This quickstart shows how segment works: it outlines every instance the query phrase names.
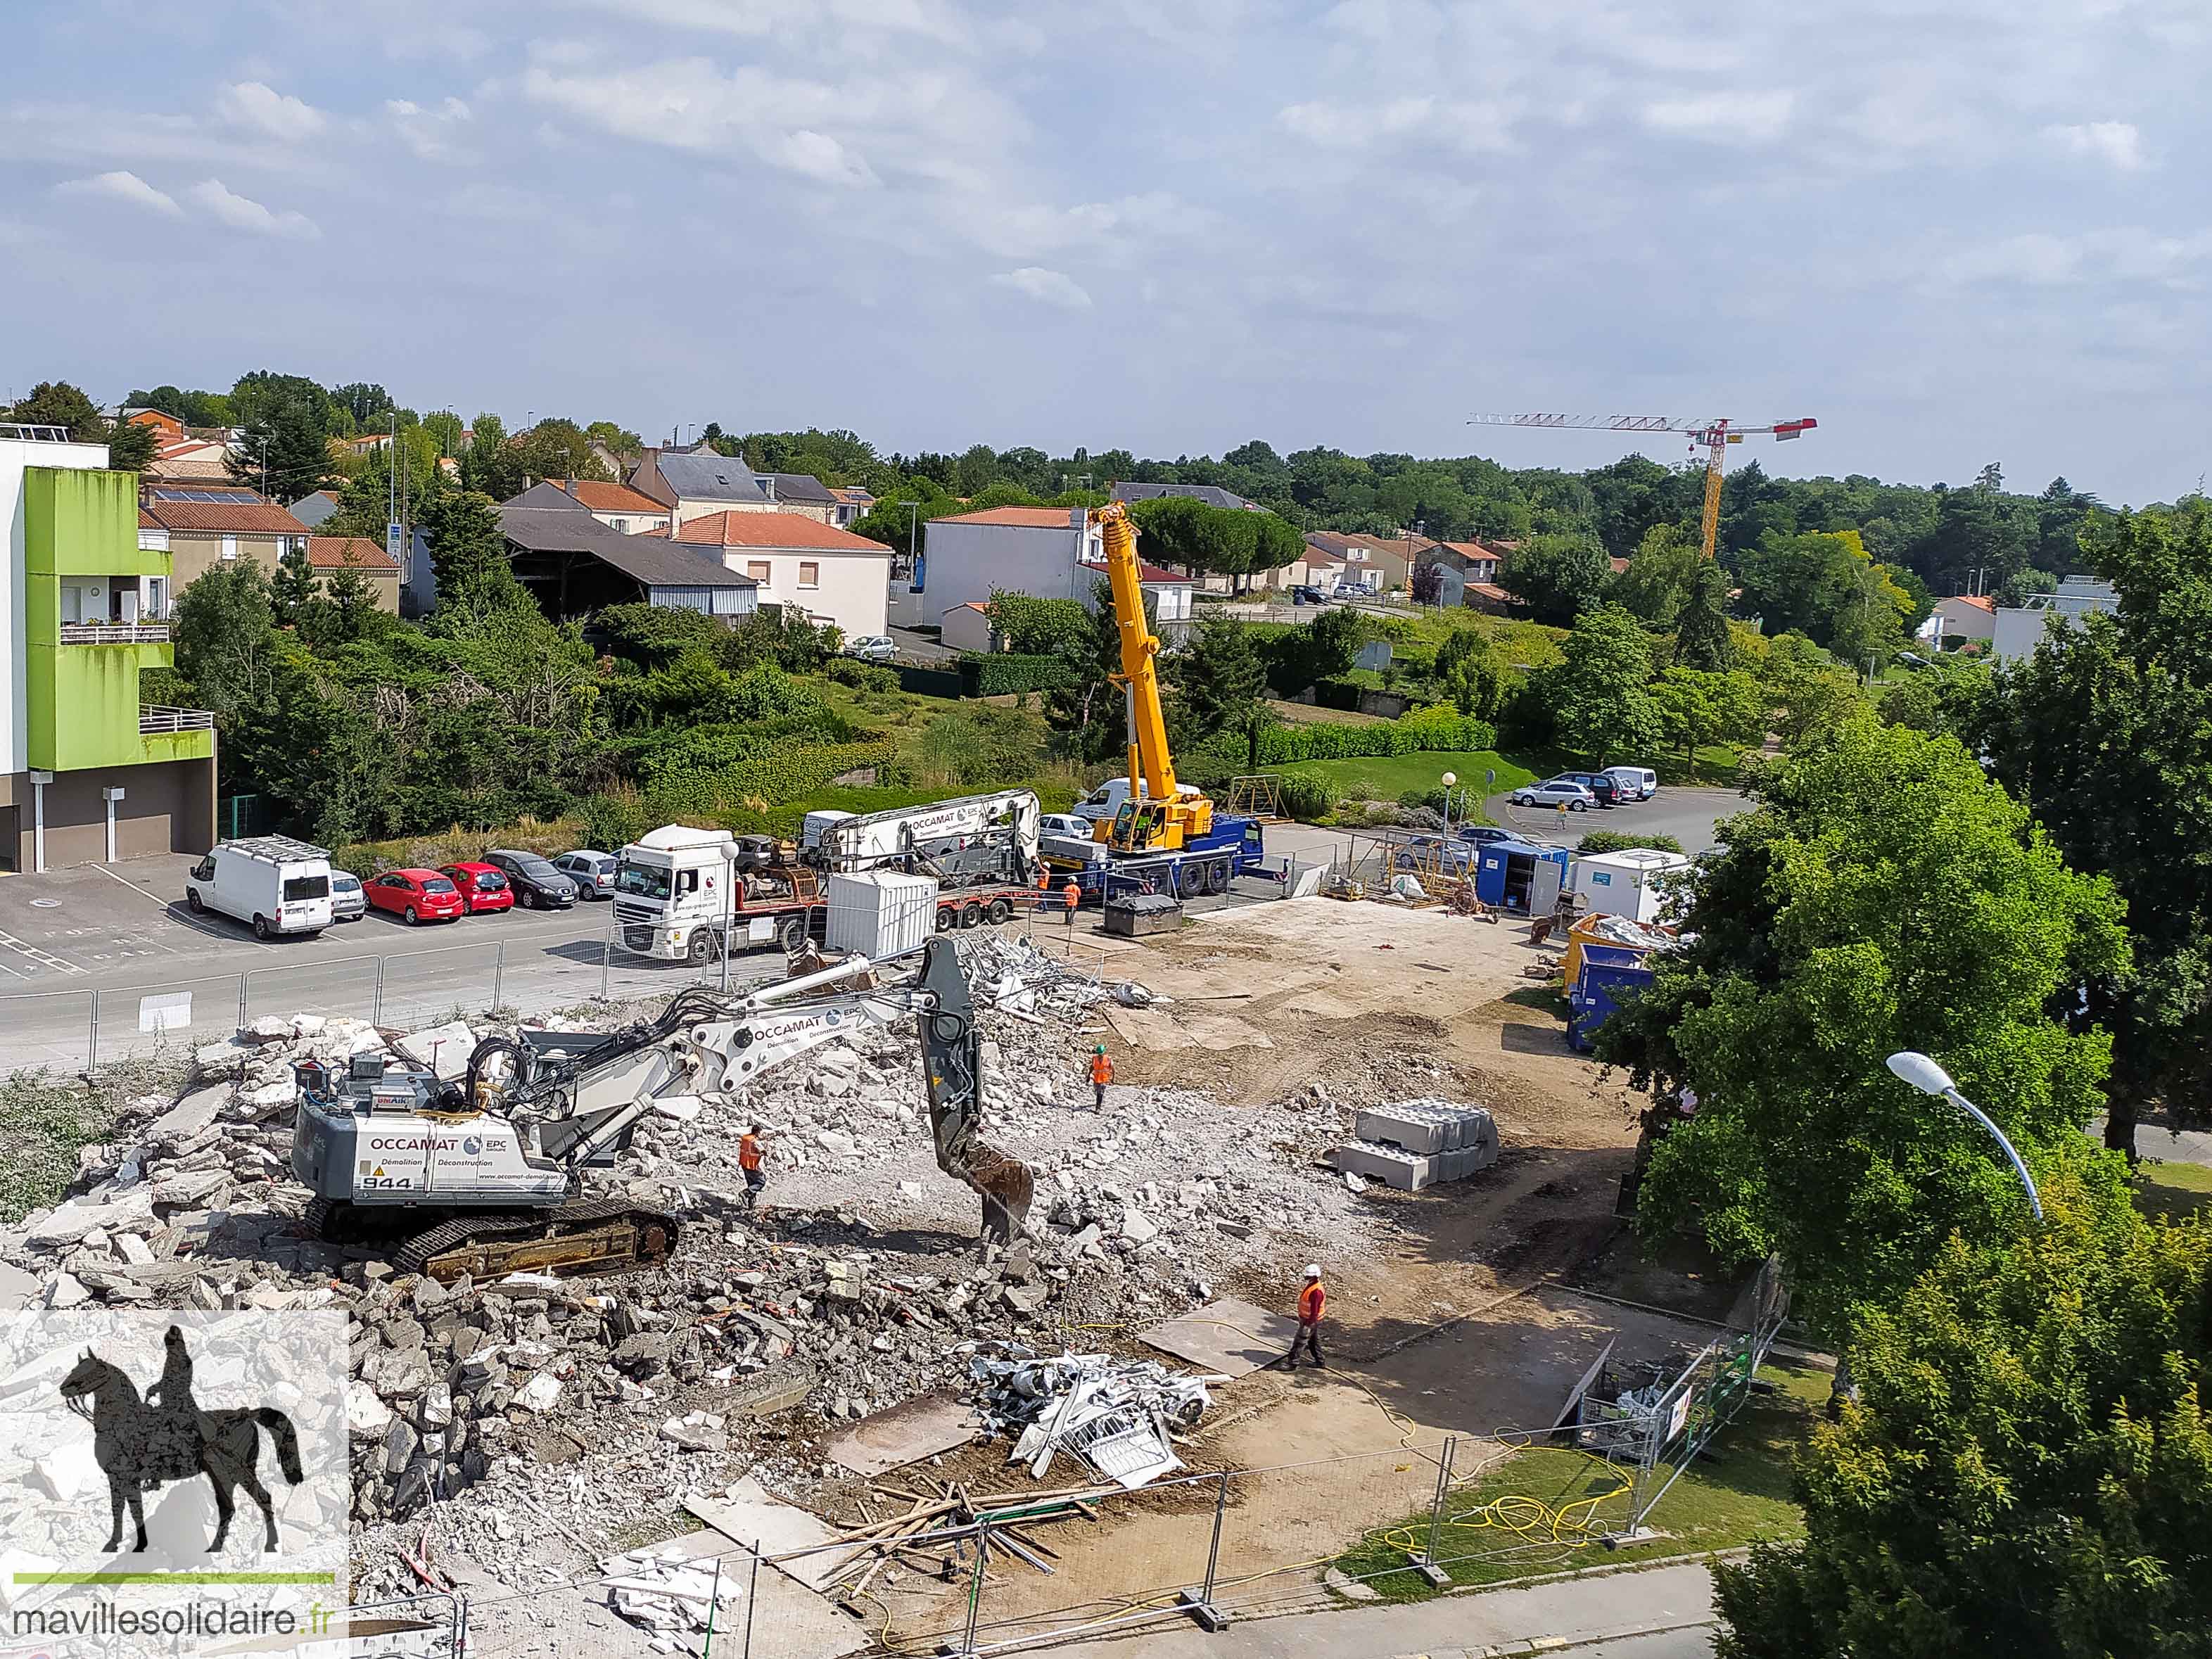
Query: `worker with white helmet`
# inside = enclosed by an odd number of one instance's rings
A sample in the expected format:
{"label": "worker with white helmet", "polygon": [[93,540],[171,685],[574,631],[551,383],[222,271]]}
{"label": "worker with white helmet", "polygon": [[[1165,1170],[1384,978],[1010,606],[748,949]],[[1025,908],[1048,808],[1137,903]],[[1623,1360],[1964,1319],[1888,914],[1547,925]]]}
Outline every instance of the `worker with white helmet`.
{"label": "worker with white helmet", "polygon": [[1297,1303],[1297,1328],[1286,1362],[1286,1368],[1295,1370],[1302,1349],[1310,1352],[1314,1368],[1327,1368],[1319,1340],[1319,1326],[1326,1307],[1327,1296],[1320,1265],[1309,1263],[1304,1270],[1302,1286]]}

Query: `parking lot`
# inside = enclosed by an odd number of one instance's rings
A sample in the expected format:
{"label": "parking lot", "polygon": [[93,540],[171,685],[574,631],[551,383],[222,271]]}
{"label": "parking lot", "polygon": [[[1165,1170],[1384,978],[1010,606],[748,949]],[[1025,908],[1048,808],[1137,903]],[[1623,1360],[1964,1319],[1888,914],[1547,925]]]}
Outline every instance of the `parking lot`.
{"label": "parking lot", "polygon": [[1662,787],[1653,799],[1607,809],[1600,807],[1573,813],[1553,808],[1513,806],[1507,793],[1492,797],[1486,807],[1492,821],[1534,840],[1571,848],[1586,834],[1601,830],[1638,835],[1668,835],[1678,840],[1686,853],[1694,855],[1717,846],[1716,828],[1723,820],[1750,809],[1751,803],[1733,788]]}

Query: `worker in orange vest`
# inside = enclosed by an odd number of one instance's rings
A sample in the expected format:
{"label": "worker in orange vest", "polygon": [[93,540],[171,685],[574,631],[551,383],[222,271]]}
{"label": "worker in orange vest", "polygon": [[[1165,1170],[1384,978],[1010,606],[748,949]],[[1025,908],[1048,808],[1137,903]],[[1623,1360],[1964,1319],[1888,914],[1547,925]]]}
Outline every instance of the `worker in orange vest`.
{"label": "worker in orange vest", "polygon": [[1066,922],[1072,934],[1080,896],[1080,891],[1078,883],[1071,878],[1062,890],[1066,908]]}
{"label": "worker in orange vest", "polygon": [[1094,1088],[1096,1109],[1103,1113],[1105,1103],[1105,1090],[1114,1079],[1113,1064],[1102,1042],[1095,1047],[1090,1066],[1090,1076]]}
{"label": "worker in orange vest", "polygon": [[748,1214],[755,1211],[759,1195],[767,1183],[764,1170],[764,1146],[761,1139],[764,1125],[755,1121],[739,1140],[738,1162],[746,1189],[744,1203]]}
{"label": "worker in orange vest", "polygon": [[1302,1348],[1310,1352],[1313,1367],[1326,1368],[1319,1338],[1319,1326],[1325,1310],[1327,1297],[1319,1264],[1309,1264],[1304,1271],[1303,1285],[1297,1302],[1297,1327],[1286,1362],[1286,1369],[1295,1370]]}

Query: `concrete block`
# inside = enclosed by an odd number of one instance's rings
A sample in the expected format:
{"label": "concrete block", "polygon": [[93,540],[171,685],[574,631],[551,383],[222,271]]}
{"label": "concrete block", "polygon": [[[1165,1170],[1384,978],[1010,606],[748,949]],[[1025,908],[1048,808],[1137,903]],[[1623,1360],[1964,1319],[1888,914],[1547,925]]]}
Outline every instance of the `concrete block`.
{"label": "concrete block", "polygon": [[1418,1155],[1433,1155],[1447,1150],[1450,1124],[1446,1117],[1416,1104],[1363,1109],[1356,1115],[1355,1133],[1360,1139],[1393,1146]]}
{"label": "concrete block", "polygon": [[1437,1161],[1433,1157],[1410,1153],[1395,1147],[1370,1141],[1356,1141],[1331,1149],[1326,1156],[1332,1167],[1383,1182],[1400,1190],[1418,1191],[1437,1180]]}

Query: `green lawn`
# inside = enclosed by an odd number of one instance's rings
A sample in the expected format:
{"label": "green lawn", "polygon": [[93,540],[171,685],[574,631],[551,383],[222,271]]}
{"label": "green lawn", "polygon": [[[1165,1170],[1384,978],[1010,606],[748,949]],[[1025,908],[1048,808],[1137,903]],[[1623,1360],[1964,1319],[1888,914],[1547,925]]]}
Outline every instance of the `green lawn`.
{"label": "green lawn", "polygon": [[[1645,1522],[1656,1534],[1649,1540],[1606,1551],[1596,1536],[1626,1522],[1628,1473],[1579,1450],[1549,1447],[1528,1449],[1449,1496],[1436,1552],[1455,1585],[1479,1585],[1567,1567],[1612,1565],[1795,1537],[1802,1531],[1802,1511],[1792,1496],[1790,1465],[1827,1396],[1830,1377],[1825,1370],[1775,1362],[1759,1372],[1778,1392],[1753,1399],[1665,1494]],[[1437,1593],[1415,1572],[1389,1570],[1426,1539],[1428,1516],[1425,1511],[1395,1528],[1379,1528],[1333,1563],[1340,1572],[1364,1581],[1388,1601],[1419,1601]]]}
{"label": "green lawn", "polygon": [[2212,1169],[2185,1162],[2158,1162],[2146,1158],[2138,1167],[2137,1206],[2149,1215],[2166,1215],[2179,1223],[2212,1209]]}
{"label": "green lawn", "polygon": [[1339,798],[1393,801],[1409,792],[1440,789],[1442,775],[1449,770],[1457,776],[1460,787],[1470,787],[1477,807],[1486,790],[1485,772],[1495,769],[1498,791],[1514,788],[1533,781],[1537,775],[1494,751],[1419,751],[1404,755],[1294,763],[1273,769],[1286,774],[1322,778]]}

